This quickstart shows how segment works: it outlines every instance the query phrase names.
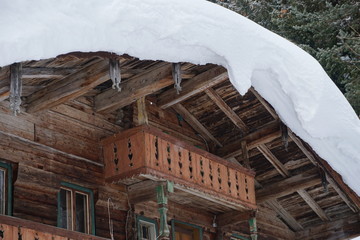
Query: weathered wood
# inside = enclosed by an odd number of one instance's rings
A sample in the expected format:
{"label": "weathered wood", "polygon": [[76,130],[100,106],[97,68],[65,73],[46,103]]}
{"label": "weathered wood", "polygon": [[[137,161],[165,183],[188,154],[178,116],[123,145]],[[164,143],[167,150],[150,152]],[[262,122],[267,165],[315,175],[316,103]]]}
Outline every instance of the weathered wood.
{"label": "weathered wood", "polygon": [[303,227],[287,212],[277,201],[273,199],[274,200],[268,200],[267,203],[271,208],[275,210],[280,217],[286,221],[293,230],[298,231],[303,229]]}
{"label": "weathered wood", "polygon": [[[319,165],[320,164],[325,171],[328,172],[326,178],[334,188],[339,195],[343,200],[349,207],[353,212],[357,212],[360,205],[360,201],[359,196],[351,190],[349,188],[343,181],[342,179],[324,160],[320,159],[317,160],[317,158],[314,153],[311,152],[305,145],[300,138],[298,138],[289,128],[288,131],[290,137],[302,151],[315,166]],[[341,187],[341,188],[337,186],[338,183]],[[353,203],[354,201],[355,205]]]}
{"label": "weathered wood", "polygon": [[48,79],[53,78],[62,78],[66,76],[67,75],[74,73],[80,69],[78,68],[65,68],[55,67],[57,68],[51,67],[23,67],[22,72],[22,77],[23,79],[34,78],[44,78]]}
{"label": "weathered wood", "polygon": [[146,180],[141,182],[133,184],[127,187],[128,197],[130,203],[133,204],[137,204],[143,202],[152,201],[156,201],[156,188],[159,184],[160,183],[150,180]]}
{"label": "weathered wood", "polygon": [[297,192],[305,201],[313,210],[323,221],[328,221],[330,220],[326,213],[323,210],[310,195],[309,193],[302,189],[298,190],[297,191]]}
{"label": "weathered wood", "polygon": [[320,224],[321,225],[316,225],[298,232],[296,234],[296,239],[307,240],[317,240],[328,239],[332,240],[345,239],[352,239],[356,237],[360,236],[360,217],[358,213],[349,217],[343,218],[338,220]]}
{"label": "weathered wood", "polygon": [[159,90],[172,84],[171,69],[171,64],[165,63],[158,63],[153,67],[140,74],[133,77],[125,82],[121,84],[122,91],[120,92],[115,91],[112,89],[106,91],[100,94],[95,97],[95,110],[98,112],[108,112],[128,105],[140,98],[155,92]]}
{"label": "weathered wood", "polygon": [[[56,237],[55,235],[65,237],[60,239],[73,239],[96,240],[108,240],[108,239],[85,234],[83,233],[72,231],[47,225],[26,220],[8,216],[0,215],[0,226],[11,226],[13,231],[17,232],[16,233],[14,238],[7,238],[7,232],[4,233],[5,239],[16,239],[18,231],[22,231],[23,239],[36,239],[34,238],[30,238],[31,231],[28,230],[34,230],[40,234],[47,233],[53,235],[46,239],[50,239]],[[7,230],[11,230],[8,227]],[[46,238],[39,238],[44,239]]]}
{"label": "weathered wood", "polygon": [[10,108],[15,116],[20,113],[20,109],[22,92],[22,85],[21,74],[22,64],[20,63],[15,63],[10,66],[10,100]]}
{"label": "weathered wood", "polygon": [[334,189],[339,195],[342,199],[349,207],[354,213],[357,213],[359,211],[357,207],[350,201],[345,193],[339,188],[337,184],[332,178],[327,175],[326,174],[326,179]]}
{"label": "weathered wood", "polygon": [[232,212],[223,213],[216,216],[216,222],[218,227],[227,227],[229,226],[236,225],[242,222],[247,221],[252,217],[254,213],[251,211],[240,212],[234,211],[230,211]]}
{"label": "weathered wood", "polygon": [[244,162],[245,167],[247,168],[251,168],[250,164],[248,151],[246,141],[244,140],[245,141],[241,141],[242,153],[242,158]]}
{"label": "weathered wood", "polygon": [[265,144],[260,144],[257,148],[263,155],[277,170],[283,177],[287,177],[291,175],[290,174],[288,170],[286,168],[273,154],[266,146]]}
{"label": "weathered wood", "polygon": [[182,91],[177,95],[175,89],[170,89],[164,92],[158,96],[159,102],[158,100],[158,105],[162,108],[167,108],[178,103],[187,99],[194,95],[203,91],[208,88],[213,86],[228,79],[227,70],[222,67],[217,66],[205,72],[200,74],[189,80],[185,82],[182,87]]}
{"label": "weathered wood", "polygon": [[264,188],[257,191],[256,194],[257,202],[261,203],[267,200],[276,198],[288,195],[300,189],[304,189],[321,183],[321,179],[319,177],[317,173],[306,172],[299,174],[272,184],[264,187]]}
{"label": "weathered wood", "polygon": [[10,96],[10,91],[8,90],[0,94],[0,102],[5,100],[9,98]]}
{"label": "weathered wood", "polygon": [[210,142],[214,142],[217,145],[221,147],[222,147],[222,144],[205,128],[189,111],[183,106],[179,103],[175,105],[174,104],[173,108],[176,112],[180,114],[195,130]]}
{"label": "weathered wood", "polygon": [[205,92],[215,103],[226,115],[235,125],[245,133],[247,133],[249,130],[245,123],[241,120],[241,119],[226,103],[221,97],[221,96],[217,94],[217,93],[214,89],[210,87],[211,88],[206,89]]}
{"label": "weathered wood", "polygon": [[[257,147],[259,150],[265,157],[277,170],[283,177],[288,177],[291,175],[289,171],[286,168],[271,152],[265,145],[261,145]],[[308,193],[303,189],[300,189],[296,191],[298,192],[298,193],[304,200],[313,210],[323,221],[328,221],[329,219],[327,215]]]}
{"label": "weathered wood", "polygon": [[139,125],[148,124],[149,124],[148,116],[146,107],[145,98],[146,97],[142,97],[137,100],[137,107],[138,113],[137,122]]}
{"label": "weathered wood", "polygon": [[248,149],[252,149],[262,144],[268,143],[281,136],[280,126],[278,121],[277,120],[268,124],[249,134],[235,142],[227,145],[217,151],[217,155],[222,156],[222,157],[227,159],[228,158],[235,157],[241,154],[242,153],[241,146],[241,141],[245,140],[247,143],[247,147]]}
{"label": "weathered wood", "polygon": [[107,61],[101,61],[86,67],[82,69],[77,72],[66,77],[60,81],[58,81],[36,92],[27,98],[27,102],[28,106],[27,108],[27,112],[32,113],[51,108],[61,104],[67,101],[78,97],[82,95],[91,89],[100,84],[108,80],[109,80],[108,69],[108,65]]}
{"label": "weathered wood", "polygon": [[251,86],[250,90],[255,96],[259,101],[271,115],[275,120],[279,118],[275,111],[267,101],[252,87]]}

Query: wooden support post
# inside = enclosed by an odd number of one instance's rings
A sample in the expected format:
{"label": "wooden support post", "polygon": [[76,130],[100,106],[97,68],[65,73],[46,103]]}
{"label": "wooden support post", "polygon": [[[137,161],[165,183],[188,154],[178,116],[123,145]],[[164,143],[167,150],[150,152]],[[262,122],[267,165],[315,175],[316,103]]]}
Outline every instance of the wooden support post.
{"label": "wooden support post", "polygon": [[251,240],[257,240],[257,230],[256,217],[253,217],[249,219],[250,231]]}
{"label": "wooden support post", "polygon": [[245,167],[250,169],[251,168],[249,158],[247,146],[246,140],[242,140],[244,141],[241,141],[242,154],[243,162],[244,160],[244,165]]}
{"label": "wooden support post", "polygon": [[158,210],[160,215],[160,226],[159,235],[158,239],[163,240],[169,240],[170,238],[170,232],[169,227],[167,223],[167,214],[168,206],[167,208],[168,200],[168,193],[170,193],[174,191],[173,183],[168,181],[167,180],[166,185],[162,184],[156,186],[157,200],[158,206],[159,206]]}
{"label": "wooden support post", "polygon": [[10,76],[11,80],[10,85],[10,108],[15,116],[19,113],[20,113],[21,97],[22,91],[21,70],[22,67],[21,63],[15,63],[10,66]]}
{"label": "wooden support post", "polygon": [[148,124],[148,117],[146,109],[146,106],[145,97],[142,97],[137,100],[138,120],[138,125]]}

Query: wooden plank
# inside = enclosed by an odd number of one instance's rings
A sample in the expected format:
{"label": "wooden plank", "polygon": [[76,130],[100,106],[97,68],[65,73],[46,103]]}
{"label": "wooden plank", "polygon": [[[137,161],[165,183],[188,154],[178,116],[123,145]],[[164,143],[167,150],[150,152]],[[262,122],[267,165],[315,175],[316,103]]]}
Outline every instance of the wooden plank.
{"label": "wooden plank", "polygon": [[[358,212],[360,204],[360,200],[358,196],[345,184],[340,176],[329,166],[327,162],[319,158],[306,147],[302,140],[298,137],[288,128],[288,133],[290,137],[307,157],[315,166],[319,166],[323,168],[326,173],[327,171],[326,177],[328,181],[334,188],[339,195],[343,200],[349,207],[353,212]],[[336,185],[339,184],[341,188]],[[334,179],[337,178],[337,181]]]}
{"label": "wooden plank", "polygon": [[23,67],[22,72],[22,77],[23,79],[40,78],[47,78],[45,79],[54,78],[62,78],[66,76],[67,75],[72,74],[78,71],[80,69],[76,68],[65,68],[55,67],[57,68],[51,67]]}
{"label": "wooden plank", "polygon": [[145,101],[145,97],[142,97],[137,100],[137,114],[138,112],[137,123],[139,125],[148,124],[149,122],[146,107]]}
{"label": "wooden plank", "polygon": [[250,130],[249,129],[246,125],[241,119],[226,103],[221,97],[221,96],[217,94],[217,93],[214,89],[210,87],[211,88],[206,89],[205,92],[216,104],[227,116],[235,125],[245,133],[246,133]]}
{"label": "wooden plank", "polygon": [[313,226],[303,230],[296,233],[296,239],[307,240],[317,240],[328,239],[332,240],[345,239],[352,239],[356,237],[360,236],[360,214],[353,214],[351,216],[334,221],[328,222]]}
{"label": "wooden plank", "polygon": [[133,77],[120,85],[122,90],[120,92],[110,89],[100,94],[95,97],[95,110],[98,112],[108,112],[128,105],[140,98],[158,91],[159,90],[172,84],[172,75],[171,64],[167,63],[161,62],[142,73]]}
{"label": "wooden plank", "polygon": [[10,96],[10,91],[8,90],[0,94],[0,102],[5,100],[9,98]]}
{"label": "wooden plank", "polygon": [[130,204],[137,204],[143,202],[152,201],[156,201],[156,186],[160,184],[159,183],[151,180],[148,180],[133,184],[127,187],[128,196]]}
{"label": "wooden plank", "polygon": [[291,228],[296,231],[299,231],[303,229],[303,227],[287,212],[277,201],[273,199],[274,200],[268,200],[267,203],[271,208],[275,210],[278,215],[287,223],[288,223]]}
{"label": "wooden plank", "polygon": [[312,209],[323,221],[328,221],[330,220],[326,213],[323,210],[310,195],[309,193],[302,189],[296,191],[298,192],[298,193]]}
{"label": "wooden plank", "polygon": [[108,61],[101,61],[86,67],[77,72],[66,77],[60,81],[57,81],[42,89],[34,93],[28,97],[27,102],[28,106],[27,108],[27,112],[32,113],[57,106],[69,100],[74,99],[82,95],[91,89],[104,82],[109,80],[109,76],[108,72],[109,70]]}
{"label": "wooden plank", "polygon": [[199,93],[210,87],[217,85],[219,83],[224,81],[228,79],[228,75],[225,68],[218,66],[216,66],[207,71],[200,74],[185,82],[182,86],[182,91],[178,94],[176,93],[176,89],[170,89],[164,92],[158,96],[159,101],[157,105],[164,109],[174,105]]}
{"label": "wooden plank", "polygon": [[258,203],[264,202],[264,201],[288,195],[300,189],[304,189],[321,183],[321,179],[316,172],[305,172],[291,177],[269,185],[261,189],[256,192],[256,199]]}
{"label": "wooden plank", "polygon": [[223,213],[216,216],[216,222],[219,228],[220,227],[226,227],[236,225],[242,222],[247,221],[252,217],[254,213],[251,211],[240,212],[236,211],[230,211],[232,212]]}
{"label": "wooden plank", "polygon": [[222,156],[222,157],[227,159],[228,158],[235,157],[242,154],[242,150],[241,141],[246,141],[248,150],[252,149],[260,145],[260,144],[264,144],[272,141],[281,136],[279,121],[275,120],[276,121],[270,122],[271,123],[265,125],[257,130],[249,134],[233,143],[231,143],[221,148],[217,151],[217,155]]}
{"label": "wooden plank", "polygon": [[180,114],[196,131],[209,141],[212,142],[216,143],[218,146],[223,147],[223,145],[206,129],[190,112],[183,106],[179,103],[175,105],[174,104],[173,108],[176,112]]}
{"label": "wooden plank", "polygon": [[8,216],[2,215],[0,215],[0,224],[4,226],[12,226],[13,230],[15,233],[12,237],[16,236],[17,237],[11,239],[17,239],[18,227],[22,226],[21,227],[21,231],[24,232],[34,230],[39,232],[48,233],[56,235],[65,237],[68,239],[72,239],[95,240],[107,240],[109,239],[95,236],[73,231],[65,230],[67,229],[60,228],[26,220]]}
{"label": "wooden plank", "polygon": [[286,168],[273,154],[266,146],[265,144],[260,144],[257,148],[263,155],[277,170],[283,177],[287,177],[290,176],[290,173]]}
{"label": "wooden plank", "polygon": [[350,201],[345,193],[339,188],[337,184],[332,178],[327,175],[326,174],[326,179],[342,199],[349,207],[354,213],[357,213],[359,211],[357,207]]}
{"label": "wooden plank", "polygon": [[267,101],[252,87],[251,86],[250,90],[255,96],[259,101],[272,116],[275,120],[279,118],[275,111]]}

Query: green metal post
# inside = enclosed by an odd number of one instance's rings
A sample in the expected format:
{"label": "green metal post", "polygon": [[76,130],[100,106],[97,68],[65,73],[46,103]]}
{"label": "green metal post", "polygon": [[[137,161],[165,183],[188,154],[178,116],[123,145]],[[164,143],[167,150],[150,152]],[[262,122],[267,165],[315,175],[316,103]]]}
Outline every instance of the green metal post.
{"label": "green metal post", "polygon": [[167,223],[167,210],[168,210],[167,206],[168,202],[167,193],[169,192],[173,192],[173,184],[170,182],[166,182],[166,186],[162,185],[158,185],[156,188],[157,196],[157,202],[159,206],[158,210],[160,214],[160,222],[159,239],[162,240],[169,239],[170,233],[169,227]]}
{"label": "green metal post", "polygon": [[257,218],[253,217],[249,219],[250,231],[251,240],[257,240],[257,228],[256,219]]}

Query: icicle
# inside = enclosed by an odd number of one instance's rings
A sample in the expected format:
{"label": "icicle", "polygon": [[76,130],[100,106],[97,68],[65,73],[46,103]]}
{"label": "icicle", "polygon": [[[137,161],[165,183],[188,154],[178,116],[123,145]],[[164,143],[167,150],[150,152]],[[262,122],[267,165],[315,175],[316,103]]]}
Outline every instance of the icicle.
{"label": "icicle", "polygon": [[182,78],[181,77],[181,64],[179,63],[173,63],[172,66],[172,73],[174,81],[174,86],[176,89],[178,95],[181,90],[182,90],[181,85]]}
{"label": "icicle", "polygon": [[22,68],[21,63],[15,63],[10,66],[10,76],[11,80],[10,85],[10,108],[15,116],[20,113],[21,98],[22,92],[21,70]]}
{"label": "icicle", "polygon": [[109,65],[110,67],[109,71],[110,79],[111,79],[113,83],[112,88],[114,89],[116,88],[119,92],[121,91],[121,87],[119,86],[121,82],[121,78],[120,65],[118,60],[116,59],[109,59]]}

